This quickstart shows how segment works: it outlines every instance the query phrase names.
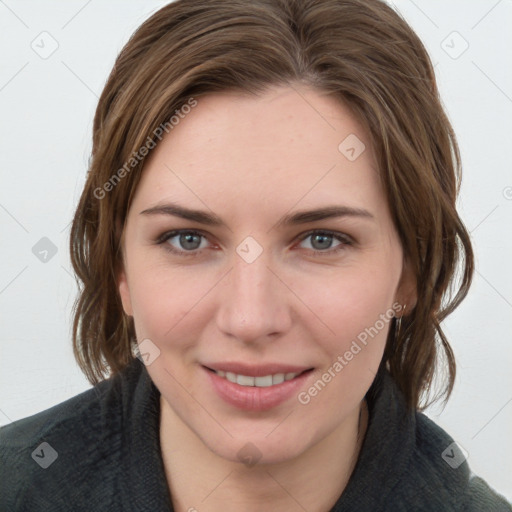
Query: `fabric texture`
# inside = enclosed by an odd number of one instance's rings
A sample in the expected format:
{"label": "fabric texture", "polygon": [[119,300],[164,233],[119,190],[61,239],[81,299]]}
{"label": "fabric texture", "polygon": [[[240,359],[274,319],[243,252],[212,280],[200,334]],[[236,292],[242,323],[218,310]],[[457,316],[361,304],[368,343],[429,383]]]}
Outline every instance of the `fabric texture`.
{"label": "fabric texture", "polygon": [[[42,412],[0,428],[0,510],[25,512],[104,511],[173,512],[162,460],[159,437],[160,395],[142,362],[136,358],[123,372],[68,400]],[[367,431],[358,462],[346,488],[331,512],[427,512],[512,512],[512,506],[481,479],[471,474],[466,460],[460,464],[461,455],[450,436],[421,413],[407,413],[403,398],[390,376],[384,371],[377,376],[367,395],[370,417]]]}

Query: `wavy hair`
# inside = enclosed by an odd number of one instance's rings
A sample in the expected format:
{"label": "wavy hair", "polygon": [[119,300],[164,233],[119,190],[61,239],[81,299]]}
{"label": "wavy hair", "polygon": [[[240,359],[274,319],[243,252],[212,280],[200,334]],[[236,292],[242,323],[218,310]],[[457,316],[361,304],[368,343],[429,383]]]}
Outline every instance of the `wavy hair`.
{"label": "wavy hair", "polygon": [[157,11],[138,28],[121,51],[101,95],[94,118],[92,155],[86,181],[72,224],[70,246],[72,263],[80,287],[73,314],[73,351],[78,364],[92,385],[121,371],[134,358],[135,333],[133,319],[124,315],[116,281],[122,260],[120,240],[126,216],[146,159],[139,148],[158,141],[157,132],[188,100],[228,89],[260,95],[268,86],[302,84],[327,92],[345,102],[369,131],[394,224],[398,232],[407,262],[415,275],[418,304],[403,319],[399,334],[394,321],[389,332],[383,360],[411,408],[423,408],[430,396],[436,369],[443,371],[443,388],[434,396],[448,398],[453,388],[456,367],[454,356],[440,323],[458,306],[470,287],[474,264],[470,238],[455,208],[460,182],[461,163],[456,138],[441,103],[432,63],[420,39],[397,12],[380,0],[178,0]]}

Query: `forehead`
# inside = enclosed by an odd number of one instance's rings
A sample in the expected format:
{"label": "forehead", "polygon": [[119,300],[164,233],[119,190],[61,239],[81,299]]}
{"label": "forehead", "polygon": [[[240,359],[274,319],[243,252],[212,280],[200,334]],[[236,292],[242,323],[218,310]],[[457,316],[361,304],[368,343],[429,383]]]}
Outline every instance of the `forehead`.
{"label": "forehead", "polygon": [[244,206],[260,209],[268,204],[278,204],[288,208],[301,199],[301,207],[319,200],[339,203],[340,193],[351,206],[361,206],[361,202],[376,202],[381,194],[377,168],[368,134],[346,105],[334,96],[309,88],[287,87],[271,87],[264,94],[252,95],[230,92],[217,93],[197,98],[197,105],[181,117],[179,121],[151,153],[145,165],[135,198],[137,202],[184,199],[201,208],[201,197],[225,209],[225,199],[229,198],[232,205],[238,201]]}

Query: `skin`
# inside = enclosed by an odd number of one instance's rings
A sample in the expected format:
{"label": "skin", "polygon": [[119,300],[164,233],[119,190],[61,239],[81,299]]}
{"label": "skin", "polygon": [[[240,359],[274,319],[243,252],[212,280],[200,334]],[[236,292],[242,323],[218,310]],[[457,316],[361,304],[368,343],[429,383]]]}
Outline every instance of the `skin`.
{"label": "skin", "polygon": [[[388,208],[368,135],[343,102],[313,88],[271,87],[261,96],[224,92],[198,98],[198,105],[162,140],[149,157],[126,219],[122,242],[124,266],[119,275],[119,290],[126,314],[134,317],[138,343],[149,337],[161,354],[146,368],[161,394],[160,438],[165,469],[175,510],[222,511],[238,510],[329,511],[343,491],[356,462],[367,421],[364,399],[380,364],[390,323],[386,324],[307,405],[302,405],[295,396],[267,412],[246,412],[226,403],[214,392],[200,364],[213,361],[282,362],[315,368],[303,389],[307,391],[348,349],[356,337],[396,304],[413,304],[416,294]],[[372,217],[344,216],[289,226],[276,225],[283,215],[330,205],[366,209]],[[145,209],[171,202],[217,215],[226,225],[211,226],[165,214],[141,214]],[[162,234],[175,229],[195,229],[201,232],[193,249],[175,236],[160,245],[156,241]],[[367,148],[352,162],[337,147],[350,134],[356,134]],[[250,264],[235,249],[248,235],[256,239],[263,252]],[[262,456],[254,467],[243,464],[236,454],[250,441]],[[350,239],[323,239],[307,234],[311,229],[333,231]],[[197,256],[173,254],[166,247],[192,252]]]}

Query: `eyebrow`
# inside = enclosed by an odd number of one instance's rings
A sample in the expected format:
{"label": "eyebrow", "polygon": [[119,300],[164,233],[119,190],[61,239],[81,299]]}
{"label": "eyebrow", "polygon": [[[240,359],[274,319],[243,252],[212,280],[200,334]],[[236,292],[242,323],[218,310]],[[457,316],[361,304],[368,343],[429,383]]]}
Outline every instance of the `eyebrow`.
{"label": "eyebrow", "polygon": [[[303,224],[322,220],[330,218],[351,217],[356,217],[366,219],[374,219],[374,215],[364,209],[345,206],[339,206],[333,205],[311,210],[304,210],[284,215],[273,227],[282,227]],[[214,214],[206,211],[190,209],[174,203],[168,203],[148,208],[140,212],[141,215],[166,215],[179,217],[188,220],[211,226],[226,226],[221,218]]]}

